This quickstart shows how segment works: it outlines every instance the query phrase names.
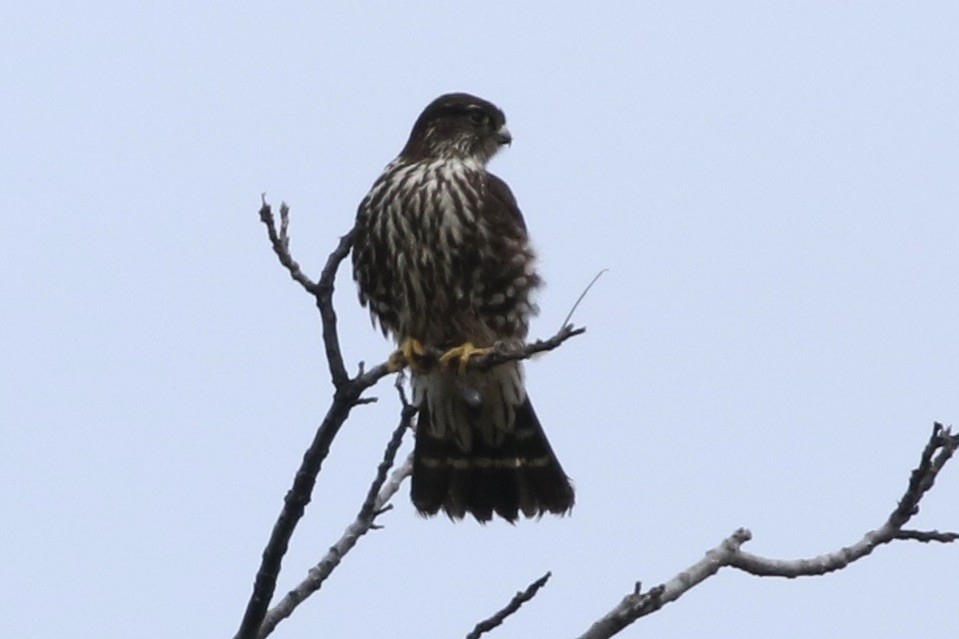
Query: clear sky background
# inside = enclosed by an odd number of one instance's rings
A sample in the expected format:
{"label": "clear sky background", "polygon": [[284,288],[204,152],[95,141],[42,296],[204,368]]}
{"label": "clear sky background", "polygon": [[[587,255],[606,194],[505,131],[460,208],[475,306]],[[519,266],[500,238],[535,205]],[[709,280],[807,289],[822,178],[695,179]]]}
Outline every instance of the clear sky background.
{"label": "clear sky background", "polygon": [[[23,3],[0,14],[0,183],[5,205],[0,286],[0,551],[3,634],[10,637],[231,637],[238,625],[265,540],[331,393],[312,300],[279,268],[257,216],[260,194],[293,206],[293,253],[315,275],[375,177],[401,147],[420,109],[441,92],[466,89],[502,106],[516,141],[491,167],[513,187],[527,219],[547,282],[532,335],[552,335],[589,279],[609,268],[574,316],[589,332],[528,366],[529,390],[550,438],[579,492],[571,517],[482,526],[416,516],[404,487],[381,530],[364,538],[320,593],[277,630],[276,637],[459,637],[548,569],[555,573],[547,588],[494,638],[577,636],[640,581],[649,587],[673,576],[741,525],[753,529],[752,552],[791,559],[836,550],[879,525],[895,505],[935,421],[959,423],[959,6],[932,2],[730,2],[490,3]],[[959,548],[899,542],[832,576],[791,581],[760,579],[727,570],[621,635],[625,637],[905,637],[955,634]],[[280,594],[298,581],[354,517],[397,417],[396,393],[383,381],[378,405],[358,409],[337,440],[284,565]],[[344,268],[336,298],[347,362],[382,362],[391,348],[371,327]],[[914,522],[918,528],[959,529],[959,468],[948,468]]]}

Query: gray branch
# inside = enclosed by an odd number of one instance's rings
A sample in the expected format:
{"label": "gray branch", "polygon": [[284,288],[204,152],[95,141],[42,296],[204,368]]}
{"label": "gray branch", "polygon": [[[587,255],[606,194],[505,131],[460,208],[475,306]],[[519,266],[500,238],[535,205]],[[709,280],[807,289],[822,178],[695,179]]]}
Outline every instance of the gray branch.
{"label": "gray branch", "polygon": [[278,623],[291,615],[298,605],[321,588],[324,582],[341,562],[345,556],[368,531],[377,528],[376,518],[391,508],[390,501],[399,489],[403,481],[412,474],[412,454],[410,454],[402,465],[396,468],[377,493],[371,516],[365,518],[358,516],[346,529],[343,534],[329,549],[325,556],[313,567],[309,570],[307,576],[295,587],[285,595],[281,601],[267,612],[257,636],[262,639],[272,633]]}
{"label": "gray branch", "polygon": [[850,546],[812,558],[789,560],[768,558],[744,552],[740,547],[753,537],[749,530],[741,528],[706,553],[705,557],[671,579],[646,593],[641,593],[638,584],[634,593],[627,595],[620,603],[585,632],[578,639],[607,639],[640,618],[675,600],[725,567],[733,567],[753,575],[791,578],[821,575],[838,570],[868,555],[877,547],[898,539],[948,543],[959,540],[959,533],[933,531],[924,532],[901,529],[918,512],[921,499],[932,487],[938,474],[959,446],[959,436],[936,422],[931,437],[923,451],[919,465],[911,474],[908,487],[897,507],[878,529],[866,533],[862,539]]}

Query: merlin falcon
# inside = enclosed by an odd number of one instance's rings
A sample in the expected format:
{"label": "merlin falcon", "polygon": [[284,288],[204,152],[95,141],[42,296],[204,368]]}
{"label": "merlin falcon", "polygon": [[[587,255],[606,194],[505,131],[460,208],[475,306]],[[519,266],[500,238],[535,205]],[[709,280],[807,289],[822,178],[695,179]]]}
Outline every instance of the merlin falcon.
{"label": "merlin falcon", "polygon": [[[470,514],[482,523],[491,520],[494,513],[511,522],[520,516],[537,517],[546,512],[563,515],[573,507],[574,493],[569,480],[550,447],[524,387],[522,365],[515,360],[484,371],[469,367],[469,360],[498,343],[523,345],[530,317],[536,310],[530,296],[540,283],[524,220],[508,185],[485,169],[489,160],[512,139],[502,111],[488,101],[462,92],[437,97],[419,116],[400,155],[387,166],[359,206],[354,232],[353,275],[358,285],[360,302],[369,308],[374,322],[400,346],[389,362],[396,369],[409,365],[414,403],[418,408],[412,487],[412,504],[425,516],[443,511],[454,520]],[[428,347],[445,353],[437,364],[422,365]]]}

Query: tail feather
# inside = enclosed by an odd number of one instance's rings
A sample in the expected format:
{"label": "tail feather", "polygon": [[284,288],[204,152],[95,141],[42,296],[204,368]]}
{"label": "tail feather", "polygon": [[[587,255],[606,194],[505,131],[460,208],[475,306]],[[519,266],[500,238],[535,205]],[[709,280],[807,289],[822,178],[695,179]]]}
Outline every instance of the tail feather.
{"label": "tail feather", "polygon": [[[574,503],[574,493],[571,483],[559,463],[541,427],[538,419],[528,398],[517,410],[516,422],[517,426],[518,448],[522,451],[527,461],[526,471],[523,476],[527,483],[527,489],[531,497],[532,509],[536,509],[540,515],[545,511],[555,514],[563,514],[570,510]],[[528,425],[528,430],[524,429],[522,425]]]}
{"label": "tail feather", "polygon": [[412,484],[412,499],[416,508],[425,515],[433,515],[442,510],[453,519],[463,518],[468,512],[481,522],[490,521],[494,513],[513,523],[521,513],[527,517],[537,517],[546,512],[562,514],[570,510],[574,502],[573,488],[551,448],[528,397],[524,397],[521,403],[515,407],[511,428],[497,436],[493,442],[483,435],[482,427],[475,424],[460,424],[456,428],[470,428],[474,431],[467,436],[456,437],[450,429],[431,428],[430,402],[422,401],[418,422]]}

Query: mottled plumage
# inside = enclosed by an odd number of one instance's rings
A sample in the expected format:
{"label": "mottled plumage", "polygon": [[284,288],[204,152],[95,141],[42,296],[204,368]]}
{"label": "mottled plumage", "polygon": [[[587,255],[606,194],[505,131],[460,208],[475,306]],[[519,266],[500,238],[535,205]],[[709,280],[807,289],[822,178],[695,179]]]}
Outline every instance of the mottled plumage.
{"label": "mottled plumage", "polygon": [[[410,339],[445,350],[469,343],[482,348],[504,340],[520,344],[527,335],[529,316],[536,311],[530,296],[540,283],[522,215],[506,183],[486,171],[486,163],[510,138],[502,111],[489,102],[467,94],[447,94],[433,101],[420,115],[401,154],[387,166],[359,207],[354,236],[353,264],[360,297],[384,332],[400,342]],[[441,365],[413,373],[414,400],[419,407],[412,487],[413,504],[424,514],[435,514],[441,509],[455,519],[470,513],[481,521],[488,521],[494,512],[511,521],[522,514],[564,513],[573,506],[573,490],[552,451],[524,390],[521,364],[513,362],[482,372]]]}

